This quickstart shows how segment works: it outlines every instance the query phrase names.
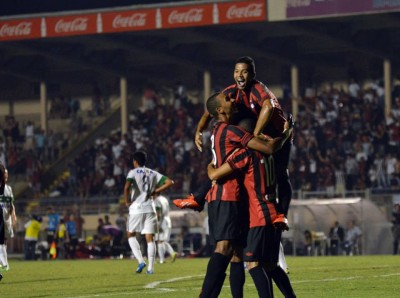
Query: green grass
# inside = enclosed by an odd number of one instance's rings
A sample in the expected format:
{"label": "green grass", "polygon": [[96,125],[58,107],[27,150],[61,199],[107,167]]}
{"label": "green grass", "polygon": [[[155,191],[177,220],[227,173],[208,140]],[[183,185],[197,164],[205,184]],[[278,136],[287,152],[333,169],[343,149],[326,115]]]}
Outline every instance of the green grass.
{"label": "green grass", "polygon": [[[64,261],[41,261],[29,262],[17,260],[10,260],[11,271],[3,272],[4,277],[0,284],[0,297],[139,297],[157,297],[161,298],[176,297],[198,297],[207,264],[208,259],[177,259],[176,263],[156,264],[154,275],[138,274],[134,273],[138,262],[131,260],[86,260]],[[290,267],[290,278],[297,297],[375,297],[400,297],[400,256],[355,256],[353,257],[287,257],[287,261]],[[246,273],[245,297],[258,297],[250,275]],[[229,280],[227,278],[220,297],[230,297]],[[279,291],[275,287],[275,297],[283,297]]]}

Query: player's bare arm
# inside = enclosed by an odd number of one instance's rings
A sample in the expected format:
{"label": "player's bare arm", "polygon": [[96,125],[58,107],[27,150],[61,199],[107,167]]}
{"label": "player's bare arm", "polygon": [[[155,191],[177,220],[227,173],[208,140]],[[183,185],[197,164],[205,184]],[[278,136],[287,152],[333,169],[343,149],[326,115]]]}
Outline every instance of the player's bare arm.
{"label": "player's bare arm", "polygon": [[252,138],[246,146],[250,148],[261,152],[265,154],[272,154],[281,149],[284,144],[289,138],[292,135],[293,127],[288,127],[290,128],[285,129],[281,137],[276,138],[265,141],[258,138]]}
{"label": "player's bare arm", "polygon": [[129,207],[131,203],[130,200],[130,190],[131,182],[127,181],[126,180],[124,187],[124,197],[126,206]]}
{"label": "player's bare arm", "polygon": [[254,134],[254,136],[262,139],[265,140],[265,136],[261,133],[267,124],[270,120],[274,110],[274,104],[272,100],[273,99],[265,99],[263,103],[253,134]]}
{"label": "player's bare arm", "polygon": [[208,126],[211,120],[212,116],[206,111],[205,111],[198,123],[195,135],[195,144],[199,151],[202,152],[202,133]]}
{"label": "player's bare arm", "polygon": [[164,183],[155,189],[152,194],[153,196],[157,196],[163,191],[164,191],[169,188],[174,184],[174,181],[167,177]]}
{"label": "player's bare arm", "polygon": [[14,205],[15,204],[11,203],[11,214],[12,226],[15,227],[17,223],[17,218]]}
{"label": "player's bare arm", "polygon": [[214,181],[215,180],[219,179],[233,172],[234,171],[231,166],[227,163],[226,162],[218,168],[215,168],[212,162],[209,165],[208,163],[207,170],[209,179]]}

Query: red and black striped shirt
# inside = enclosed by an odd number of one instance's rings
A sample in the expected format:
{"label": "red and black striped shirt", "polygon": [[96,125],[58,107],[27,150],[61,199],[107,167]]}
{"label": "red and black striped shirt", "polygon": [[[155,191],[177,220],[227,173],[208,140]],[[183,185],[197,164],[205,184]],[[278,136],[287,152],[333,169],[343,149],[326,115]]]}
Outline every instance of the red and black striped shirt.
{"label": "red and black striped shirt", "polygon": [[264,100],[271,99],[275,108],[270,120],[267,124],[263,132],[273,138],[281,136],[284,126],[286,120],[280,104],[275,96],[268,88],[268,87],[258,80],[253,80],[250,85],[243,90],[238,89],[236,84],[233,84],[224,89],[223,92],[225,95],[229,95],[234,99],[234,103],[241,114],[241,119],[250,117],[257,120],[261,110]]}
{"label": "red and black striped shirt", "polygon": [[[236,148],[245,148],[247,144],[254,136],[239,127],[220,121],[218,121],[214,126],[211,137],[212,151],[215,166],[220,167],[234,151]],[[231,201],[236,202],[240,200],[240,193],[239,184],[237,178],[237,173],[235,173],[218,180],[216,184],[211,188],[206,197],[208,202],[216,200]]]}
{"label": "red and black striped shirt", "polygon": [[271,225],[277,216],[276,203],[267,199],[274,199],[276,195],[276,181],[273,157],[271,156],[265,157],[259,152],[249,149],[240,149],[230,156],[227,160],[232,169],[241,171],[244,175],[242,181],[248,195],[249,208],[250,228],[254,227]]}

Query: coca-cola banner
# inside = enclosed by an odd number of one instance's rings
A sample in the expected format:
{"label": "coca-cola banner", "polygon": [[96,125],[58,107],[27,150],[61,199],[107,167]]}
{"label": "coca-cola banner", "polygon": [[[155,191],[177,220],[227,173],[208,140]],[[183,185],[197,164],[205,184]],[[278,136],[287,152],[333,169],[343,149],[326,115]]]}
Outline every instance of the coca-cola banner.
{"label": "coca-cola banner", "polygon": [[156,9],[151,10],[141,10],[117,12],[103,13],[101,14],[102,20],[102,31],[106,33],[128,31],[151,30],[156,28]]}
{"label": "coca-cola banner", "polygon": [[317,17],[318,16],[334,15],[358,13],[400,10],[400,0],[395,0],[391,1],[385,0],[286,0],[287,4],[286,12],[287,18]]}
{"label": "coca-cola banner", "polygon": [[230,2],[218,4],[219,14],[219,23],[222,24],[244,22],[263,21],[267,21],[266,0],[251,1]]}
{"label": "coca-cola banner", "polygon": [[164,28],[169,28],[188,27],[209,25],[213,24],[213,4],[207,4],[205,5],[190,5],[184,7],[164,8],[160,8],[162,22],[161,27]]}
{"label": "coca-cola banner", "polygon": [[41,18],[36,18],[34,19],[16,20],[0,21],[0,41],[8,40],[25,39],[37,38],[41,37]]}
{"label": "coca-cola banner", "polygon": [[72,35],[92,34],[97,33],[97,18],[100,16],[97,14],[91,14],[89,15],[61,16],[55,17],[46,17],[47,33],[47,37],[65,36]]}

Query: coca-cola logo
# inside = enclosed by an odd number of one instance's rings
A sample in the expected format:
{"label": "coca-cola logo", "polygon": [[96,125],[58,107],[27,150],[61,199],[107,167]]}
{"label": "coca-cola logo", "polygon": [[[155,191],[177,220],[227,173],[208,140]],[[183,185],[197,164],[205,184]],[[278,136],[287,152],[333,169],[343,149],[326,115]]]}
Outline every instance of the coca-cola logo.
{"label": "coca-cola logo", "polygon": [[114,19],[112,23],[112,27],[115,28],[139,27],[142,27],[146,25],[146,20],[147,14],[143,13],[136,13],[125,17],[121,15],[117,15]]}
{"label": "coca-cola logo", "polygon": [[202,21],[203,17],[203,9],[195,8],[194,8],[184,12],[180,12],[175,10],[171,12],[168,18],[168,22],[171,24],[180,23],[197,23]]}
{"label": "coca-cola logo", "polygon": [[58,33],[64,33],[82,31],[86,31],[88,26],[88,18],[81,17],[77,18],[76,18],[71,21],[66,21],[62,19],[61,19],[56,23],[55,28],[55,32]]}
{"label": "coca-cola logo", "polygon": [[15,25],[4,24],[0,29],[0,37],[13,36],[28,36],[31,34],[32,28],[32,23],[28,22],[22,22]]}
{"label": "coca-cola logo", "polygon": [[238,7],[235,5],[231,6],[228,10],[226,14],[227,19],[244,18],[253,18],[260,17],[262,14],[262,9],[263,5],[254,3],[243,7]]}

